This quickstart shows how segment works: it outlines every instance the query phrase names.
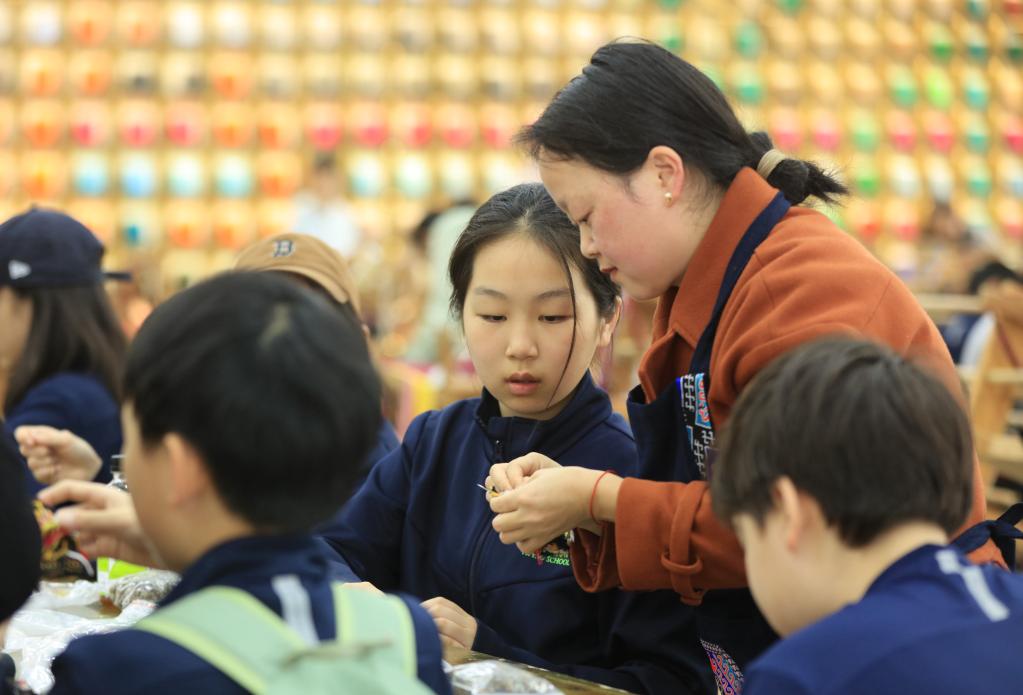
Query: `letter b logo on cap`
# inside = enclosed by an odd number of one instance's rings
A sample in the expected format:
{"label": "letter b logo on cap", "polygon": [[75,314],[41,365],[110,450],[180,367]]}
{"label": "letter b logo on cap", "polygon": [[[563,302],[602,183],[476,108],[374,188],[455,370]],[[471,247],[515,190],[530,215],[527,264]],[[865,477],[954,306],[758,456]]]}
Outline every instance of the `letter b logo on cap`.
{"label": "letter b logo on cap", "polygon": [[294,244],[292,240],[280,240],[275,242],[272,254],[274,258],[290,256],[294,250]]}

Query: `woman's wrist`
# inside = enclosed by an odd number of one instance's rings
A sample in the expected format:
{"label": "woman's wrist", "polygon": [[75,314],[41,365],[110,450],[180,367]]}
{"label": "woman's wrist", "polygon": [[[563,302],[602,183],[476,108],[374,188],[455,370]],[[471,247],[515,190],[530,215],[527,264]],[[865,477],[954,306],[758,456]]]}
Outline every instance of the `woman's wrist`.
{"label": "woman's wrist", "polygon": [[621,480],[613,470],[600,470],[582,469],[586,473],[580,476],[578,498],[583,505],[578,511],[576,527],[592,531],[599,529],[602,522],[607,521],[614,521],[617,492]]}
{"label": "woman's wrist", "polygon": [[615,523],[618,495],[623,479],[612,472],[608,472],[597,481],[593,494],[592,514],[593,520],[600,523],[607,522]]}

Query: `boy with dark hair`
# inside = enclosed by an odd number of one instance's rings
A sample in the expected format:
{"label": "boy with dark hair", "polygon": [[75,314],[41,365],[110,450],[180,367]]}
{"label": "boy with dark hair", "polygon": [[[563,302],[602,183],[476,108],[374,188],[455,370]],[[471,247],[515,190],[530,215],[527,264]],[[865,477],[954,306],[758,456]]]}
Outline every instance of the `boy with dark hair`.
{"label": "boy with dark hair", "polygon": [[[429,615],[411,601],[341,589],[331,583],[328,559],[309,531],[342,506],[358,476],[362,459],[374,444],[379,421],[380,386],[359,329],[312,292],[272,273],[229,273],[197,285],[161,304],[143,325],[130,350],[124,380],[125,477],[133,495],[68,480],[41,493],[49,505],[71,500],[82,503],[60,515],[106,514],[118,505],[135,505],[122,516],[129,527],[133,513],[144,537],[124,538],[114,554],[136,561],[148,553],[158,564],[182,573],[182,580],[154,614],[129,631],[78,639],[54,662],[55,692],[247,692],[300,663],[342,665],[336,692],[372,692],[355,675],[377,684],[399,680],[402,693],[424,688],[415,677],[441,693],[450,691],[441,668],[439,641]],[[253,635],[262,635],[269,615],[290,650],[270,650]]]}
{"label": "boy with dark hair", "polygon": [[871,342],[834,338],[808,344],[780,358],[757,376],[737,403],[713,467],[712,496],[715,512],[733,525],[744,547],[746,568],[754,599],[773,628],[786,638],[765,652],[748,670],[744,694],[900,692],[956,693],[1004,691],[1005,684],[1023,682],[1023,579],[993,566],[973,566],[960,551],[947,545],[949,535],[961,526],[971,506],[972,444],[968,419],[946,386],[889,349]]}

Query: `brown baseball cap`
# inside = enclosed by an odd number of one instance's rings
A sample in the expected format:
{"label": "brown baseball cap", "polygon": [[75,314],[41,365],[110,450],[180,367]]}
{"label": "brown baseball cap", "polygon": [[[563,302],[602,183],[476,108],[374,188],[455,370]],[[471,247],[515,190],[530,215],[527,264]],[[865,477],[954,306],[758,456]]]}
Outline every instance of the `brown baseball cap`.
{"label": "brown baseball cap", "polygon": [[340,253],[315,237],[298,233],[285,233],[266,238],[253,243],[241,251],[235,265],[236,270],[289,272],[303,277],[319,286],[340,304],[350,303],[355,311],[359,314],[359,306],[357,289],[347,263]]}

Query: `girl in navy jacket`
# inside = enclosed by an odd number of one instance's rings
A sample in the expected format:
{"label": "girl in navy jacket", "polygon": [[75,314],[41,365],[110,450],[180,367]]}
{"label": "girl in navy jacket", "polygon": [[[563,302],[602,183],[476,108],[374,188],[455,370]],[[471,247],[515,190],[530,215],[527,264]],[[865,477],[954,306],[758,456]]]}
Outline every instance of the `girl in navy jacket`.
{"label": "girl in navy jacket", "polygon": [[459,239],[451,257],[452,310],[461,319],[470,356],[484,386],[482,396],[422,414],[412,422],[401,446],[376,464],[364,485],[322,535],[343,557],[355,575],[385,591],[403,591],[419,597],[434,618],[443,641],[638,692],[665,693],[712,692],[712,679],[693,629],[691,613],[671,592],[587,594],[575,584],[565,538],[555,538],[533,557],[501,543],[491,524],[493,517],[480,486],[492,464],[534,452],[602,471],[613,461],[620,475],[634,474],[636,455],[631,433],[621,417],[613,413],[608,396],[593,383],[588,371],[597,349],[609,345],[621,306],[618,287],[579,251],[578,232],[539,184],[523,184],[493,197],[478,210]]}

